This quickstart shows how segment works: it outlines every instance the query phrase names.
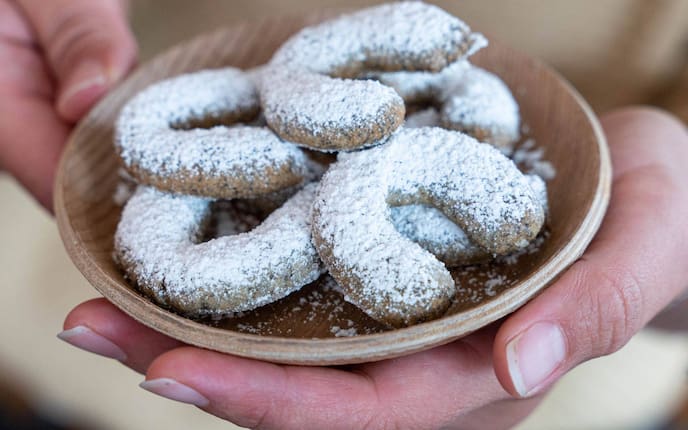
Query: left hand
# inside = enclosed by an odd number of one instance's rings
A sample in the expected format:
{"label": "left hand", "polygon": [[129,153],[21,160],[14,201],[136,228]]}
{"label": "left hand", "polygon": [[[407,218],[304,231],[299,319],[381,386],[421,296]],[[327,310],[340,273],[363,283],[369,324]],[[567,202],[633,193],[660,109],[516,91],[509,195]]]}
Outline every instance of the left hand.
{"label": "left hand", "polygon": [[62,149],[75,123],[111,88],[128,73],[136,61],[137,47],[126,21],[125,0],[0,0],[0,118],[0,172],[5,170],[15,177],[47,210],[52,210],[52,191],[55,172]]}
{"label": "left hand", "polygon": [[135,322],[101,298],[80,305],[67,318],[62,338],[79,347],[117,359],[147,376],[143,387],[165,397],[197,405],[204,410],[242,426],[271,429],[432,428],[490,429],[509,428],[522,419],[537,405],[540,395],[567,371],[586,360],[614,352],[683,291],[688,279],[688,232],[684,224],[688,214],[688,138],[684,126],[664,113],[642,107],[609,114],[602,121],[611,148],[614,168],[614,186],[611,204],[601,230],[582,258],[544,292],[508,318],[499,328],[496,324],[453,343],[405,357],[343,368],[326,368],[277,365],[185,346]]}

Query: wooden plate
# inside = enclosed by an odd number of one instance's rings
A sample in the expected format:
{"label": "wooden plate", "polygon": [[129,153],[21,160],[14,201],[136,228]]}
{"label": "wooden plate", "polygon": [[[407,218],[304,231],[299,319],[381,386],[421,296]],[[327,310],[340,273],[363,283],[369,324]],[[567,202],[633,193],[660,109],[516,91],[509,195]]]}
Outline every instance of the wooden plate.
{"label": "wooden plate", "polygon": [[55,206],[59,228],[67,250],[77,267],[99,292],[133,318],[167,335],[193,345],[238,355],[277,362],[316,365],[344,364],[377,360],[406,354],[449,342],[485,326],[520,307],[546,286],[581,255],[600,225],[609,199],[611,170],[607,146],[596,119],[584,101],[561,77],[539,62],[494,42],[473,59],[476,63],[499,74],[512,89],[518,101],[531,138],[545,150],[545,157],[556,167],[557,175],[548,185],[551,211],[549,227],[550,235],[539,252],[520,259],[517,264],[484,266],[453,273],[462,286],[462,292],[455,306],[443,318],[404,329],[386,331],[353,306],[346,303],[323,279],[281,301],[236,319],[213,322],[192,321],[154,305],[128,284],[112,260],[113,235],[121,212],[112,197],[118,181],[118,163],[112,144],[112,126],[120,108],[132,95],[152,82],[185,72],[228,65],[250,67],[265,63],[279,44],[305,24],[320,19],[312,18],[268,20],[219,31],[200,37],[176,47],[147,63],[97,105],[75,130],[63,154],[56,183]]}

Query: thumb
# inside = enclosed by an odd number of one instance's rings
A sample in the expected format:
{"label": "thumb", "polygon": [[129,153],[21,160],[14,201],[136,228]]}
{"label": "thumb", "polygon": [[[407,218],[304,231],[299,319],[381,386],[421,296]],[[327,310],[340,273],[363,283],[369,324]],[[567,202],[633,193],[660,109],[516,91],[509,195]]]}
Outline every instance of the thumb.
{"label": "thumb", "polygon": [[602,227],[583,257],[577,262],[553,285],[507,320],[499,330],[494,345],[495,371],[504,388],[516,397],[528,397],[541,391],[573,367],[586,360],[615,352],[688,286],[688,230],[685,225],[688,214],[688,135],[684,126],[670,116],[654,110],[634,108],[616,112],[605,116],[602,121],[609,142],[615,171],[611,202]]}
{"label": "thumb", "polygon": [[56,109],[63,119],[73,122],[81,118],[92,105],[107,92],[110,87],[124,76],[134,64],[137,50],[135,40],[127,25],[123,0],[18,0],[37,37],[38,42],[45,52],[46,59],[57,81]]}

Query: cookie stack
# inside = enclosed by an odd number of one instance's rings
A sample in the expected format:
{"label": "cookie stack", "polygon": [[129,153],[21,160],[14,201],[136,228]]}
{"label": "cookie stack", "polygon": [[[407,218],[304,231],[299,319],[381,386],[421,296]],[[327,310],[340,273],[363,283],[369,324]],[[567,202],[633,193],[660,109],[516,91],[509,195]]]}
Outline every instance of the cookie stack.
{"label": "cookie stack", "polygon": [[[450,306],[458,290],[447,268],[482,261],[523,249],[540,233],[546,217],[546,184],[537,176],[523,175],[506,155],[519,137],[519,109],[508,88],[498,77],[467,62],[469,56],[487,44],[485,38],[439,8],[419,2],[402,2],[373,7],[305,29],[290,38],[266,65],[248,72],[232,68],[202,71],[157,83],[138,94],[124,107],[116,124],[115,145],[126,170],[140,186],[125,206],[115,239],[115,259],[132,284],[158,304],[190,317],[223,317],[262,306],[288,295],[327,272],[336,280],[346,299],[386,326],[401,327],[441,316]],[[209,219],[229,201],[260,210],[276,208],[254,230],[205,240]],[[317,153],[336,153],[336,161],[328,165]],[[431,107],[411,115],[406,114],[419,106]]]}

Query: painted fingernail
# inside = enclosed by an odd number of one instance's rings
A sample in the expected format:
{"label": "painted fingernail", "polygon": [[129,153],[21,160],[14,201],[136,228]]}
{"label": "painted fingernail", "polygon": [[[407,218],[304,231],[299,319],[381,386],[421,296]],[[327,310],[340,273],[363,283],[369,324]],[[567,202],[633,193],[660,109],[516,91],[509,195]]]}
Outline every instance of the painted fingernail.
{"label": "painted fingernail", "polygon": [[562,330],[558,325],[547,322],[541,322],[535,324],[509,342],[506,349],[509,372],[515,389],[522,398],[535,394],[564,360],[566,352],[566,348]]}
{"label": "painted fingernail", "polygon": [[85,326],[77,326],[63,331],[57,335],[58,338],[72,345],[84,350],[103,356],[121,361],[125,361],[127,357],[126,353],[114,343]]}
{"label": "painted fingernail", "polygon": [[195,390],[170,378],[157,378],[159,379],[147,380],[141,383],[140,387],[148,391],[166,398],[184,403],[190,404],[201,407],[205,407],[209,404],[209,400],[205,397]]}

